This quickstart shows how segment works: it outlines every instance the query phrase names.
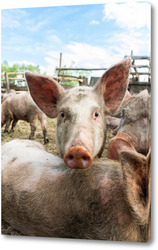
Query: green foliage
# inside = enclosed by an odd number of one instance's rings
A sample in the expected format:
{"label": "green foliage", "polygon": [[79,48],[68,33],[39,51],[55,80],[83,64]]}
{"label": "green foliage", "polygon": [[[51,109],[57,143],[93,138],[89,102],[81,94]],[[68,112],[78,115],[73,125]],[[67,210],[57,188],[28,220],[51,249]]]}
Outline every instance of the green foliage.
{"label": "green foliage", "polygon": [[[1,73],[10,72],[23,72],[30,71],[34,73],[40,74],[40,70],[39,65],[33,66],[35,65],[27,64],[14,64],[11,66],[9,65],[7,61],[4,61],[1,65]],[[18,76],[14,74],[11,75],[9,75],[9,77],[15,78]],[[10,80],[10,84],[14,84],[15,80]]]}
{"label": "green foliage", "polygon": [[[31,71],[31,72],[40,74],[40,70],[39,65],[33,66],[35,65],[27,64],[14,64],[11,66],[9,65],[7,61],[4,61],[1,66],[1,73],[8,72],[20,72]],[[14,77],[14,75],[10,76],[13,77]]]}

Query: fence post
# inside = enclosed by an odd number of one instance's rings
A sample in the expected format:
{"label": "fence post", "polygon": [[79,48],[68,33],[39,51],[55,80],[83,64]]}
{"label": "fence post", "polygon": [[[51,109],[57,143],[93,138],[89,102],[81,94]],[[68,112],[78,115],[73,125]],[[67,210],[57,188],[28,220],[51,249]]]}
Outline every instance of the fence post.
{"label": "fence post", "polygon": [[60,76],[60,69],[62,66],[62,53],[60,53],[60,57],[59,64],[58,76]]}
{"label": "fence post", "polygon": [[88,78],[84,77],[83,78],[83,82],[80,82],[79,80],[79,86],[84,86],[82,85],[87,86],[88,86]]}
{"label": "fence post", "polygon": [[8,76],[7,72],[5,72],[6,85],[7,93],[9,93],[10,92],[10,88]]}

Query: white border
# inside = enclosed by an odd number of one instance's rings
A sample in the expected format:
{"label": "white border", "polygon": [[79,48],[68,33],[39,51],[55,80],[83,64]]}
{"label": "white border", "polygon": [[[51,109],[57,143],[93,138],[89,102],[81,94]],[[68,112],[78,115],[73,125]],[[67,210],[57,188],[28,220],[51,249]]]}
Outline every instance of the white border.
{"label": "white border", "polygon": [[[157,229],[158,221],[158,208],[157,203],[158,193],[157,195],[158,187],[158,168],[156,158],[156,154],[158,154],[157,144],[156,141],[158,141],[158,131],[157,121],[158,113],[157,109],[158,105],[158,81],[155,74],[158,70],[157,61],[158,56],[157,51],[157,45],[158,43],[156,29],[157,29],[158,9],[158,1],[150,0],[152,7],[152,85],[153,83],[152,92],[152,141],[153,139],[152,146],[152,240],[148,243],[145,244],[141,243],[130,243],[120,242],[100,241],[77,240],[61,239],[43,238],[31,237],[5,236],[0,235],[0,244],[3,249],[8,250],[13,248],[17,250],[34,249],[42,250],[45,249],[60,249],[69,250],[73,249],[78,250],[82,249],[91,250],[109,249],[113,250],[122,249],[120,250],[127,249],[145,249],[147,248],[155,250],[158,246],[158,233]],[[1,9],[21,8],[34,7],[54,6],[71,5],[94,4],[104,3],[112,1],[118,2],[118,0],[98,0],[45,0],[29,0],[25,1],[13,0],[1,0],[0,5]],[[120,2],[125,2],[126,0],[120,0]],[[135,0],[127,0],[129,1],[133,1]]]}

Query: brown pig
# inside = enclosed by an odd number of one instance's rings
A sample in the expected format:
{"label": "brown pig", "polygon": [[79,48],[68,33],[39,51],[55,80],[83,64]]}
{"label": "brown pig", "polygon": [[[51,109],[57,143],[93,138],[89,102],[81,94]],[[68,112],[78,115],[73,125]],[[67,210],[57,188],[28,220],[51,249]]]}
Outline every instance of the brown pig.
{"label": "brown pig", "polygon": [[36,123],[37,119],[39,119],[43,133],[44,139],[44,143],[48,143],[48,139],[46,137],[47,132],[46,129],[46,115],[42,112],[39,109],[33,101],[31,97],[28,92],[23,92],[16,94],[12,94],[6,98],[3,102],[1,106],[2,107],[1,112],[1,123],[2,127],[6,124],[4,131],[4,132],[8,132],[9,127],[11,122],[12,122],[11,131],[14,131],[14,129],[18,121],[18,120],[22,120],[26,121],[30,123],[31,132],[29,136],[29,139],[33,139],[36,129]]}
{"label": "brown pig", "polygon": [[60,155],[64,160],[67,166],[71,168],[88,168],[92,163],[93,158],[96,156],[101,156],[104,146],[106,134],[106,127],[105,114],[112,114],[118,109],[126,93],[131,62],[129,58],[113,66],[105,72],[97,84],[93,87],[82,86],[73,88],[68,90],[64,90],[59,83],[49,77],[38,75],[28,72],[25,74],[31,96],[35,102],[39,107],[48,117],[53,118],[57,117],[56,142]]}
{"label": "brown pig", "polygon": [[124,146],[127,147],[133,147],[139,152],[146,155],[149,150],[149,148],[151,145],[151,98],[147,90],[143,90],[138,94],[134,96],[131,96],[127,102],[123,107],[122,105],[121,113],[122,113],[120,121],[118,127],[112,132],[115,136],[111,141],[109,148],[109,158],[112,159],[118,159],[118,156],[122,149],[123,150],[124,150]]}
{"label": "brown pig", "polygon": [[111,128],[113,129],[117,127],[118,127],[118,126],[120,123],[120,117],[122,108],[128,101],[131,97],[131,95],[129,91],[127,89],[124,97],[119,108],[118,109],[113,115],[114,116],[108,115],[106,115],[106,125]]}
{"label": "brown pig", "polygon": [[25,235],[32,236],[38,236],[66,238],[107,240],[141,242],[147,242],[150,238],[150,153],[147,157],[131,150],[127,151],[121,153],[121,162],[109,160],[94,160],[91,166],[85,169],[71,169],[67,167],[62,159],[43,150],[40,144],[34,141],[17,139],[7,143],[2,146],[2,218],[13,227]]}

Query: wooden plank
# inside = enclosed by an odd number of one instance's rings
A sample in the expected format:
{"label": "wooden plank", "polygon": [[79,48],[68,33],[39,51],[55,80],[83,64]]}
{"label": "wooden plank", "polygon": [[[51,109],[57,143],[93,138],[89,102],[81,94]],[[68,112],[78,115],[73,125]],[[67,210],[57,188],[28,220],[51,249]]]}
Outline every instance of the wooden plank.
{"label": "wooden plank", "polygon": [[70,75],[66,75],[58,74],[59,77],[66,77],[64,78],[69,77],[79,79],[80,77]]}
{"label": "wooden plank", "polygon": [[56,68],[56,70],[78,70],[89,71],[102,70],[107,70],[107,68]]}
{"label": "wooden plank", "polygon": [[149,68],[147,69],[151,68],[147,65],[133,65],[130,67],[135,68]]}
{"label": "wooden plank", "polygon": [[129,81],[129,85],[135,85],[142,86],[140,85],[147,86],[151,86],[151,83],[147,82],[131,81]]}
{"label": "wooden plank", "polygon": [[9,72],[6,74],[11,75],[24,75],[26,73],[22,72]]}
{"label": "wooden plank", "polygon": [[[146,75],[146,74],[150,74],[149,72],[137,72],[137,73],[139,73],[139,75]],[[81,69],[86,71],[86,70],[103,70],[103,69]],[[130,72],[131,75],[136,74],[136,72]],[[65,68],[65,70],[70,70],[71,68]],[[75,70],[80,70],[80,68],[77,69],[77,68]],[[63,68],[60,69],[63,70]],[[58,70],[58,68],[56,68]],[[74,70],[74,68],[72,70]],[[105,69],[104,70],[105,70]]]}
{"label": "wooden plank", "polygon": [[[96,71],[99,70],[97,71],[101,70],[104,71],[102,70],[106,71],[108,69],[106,68],[57,68],[55,69],[59,71],[60,70],[73,70],[71,71],[75,70],[78,71],[76,70],[90,71]],[[147,65],[131,65],[132,68],[149,68],[149,66]]]}
{"label": "wooden plank", "polygon": [[[65,81],[63,80],[72,81],[78,81],[83,82],[83,79],[79,78],[73,78],[67,77],[69,78],[65,77],[60,77],[52,76],[54,77],[50,76],[51,77],[58,80],[62,80]],[[17,78],[11,77],[7,79],[12,80],[26,81],[26,79],[24,78]],[[2,78],[1,81],[6,81],[6,79],[4,78]]]}
{"label": "wooden plank", "polygon": [[131,75],[137,75],[135,74],[142,75],[151,75],[151,73],[147,72],[130,72]]}
{"label": "wooden plank", "polygon": [[[133,54],[131,54],[130,58],[133,60],[146,60],[144,59],[149,60],[150,60],[150,57],[148,56],[133,56]],[[124,58],[130,57],[126,55]]]}
{"label": "wooden plank", "polygon": [[83,79],[67,78],[54,76],[50,76],[53,78],[57,80],[61,80],[65,81],[63,80],[68,81],[76,81],[83,82]]}
{"label": "wooden plank", "polygon": [[150,60],[150,57],[148,56],[132,56],[131,59],[134,60],[146,60],[144,59],[149,60]]}
{"label": "wooden plank", "polygon": [[24,78],[20,78],[12,77],[7,78],[10,80],[17,80],[22,81],[26,81],[26,79]]}

